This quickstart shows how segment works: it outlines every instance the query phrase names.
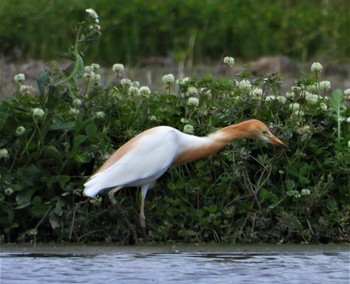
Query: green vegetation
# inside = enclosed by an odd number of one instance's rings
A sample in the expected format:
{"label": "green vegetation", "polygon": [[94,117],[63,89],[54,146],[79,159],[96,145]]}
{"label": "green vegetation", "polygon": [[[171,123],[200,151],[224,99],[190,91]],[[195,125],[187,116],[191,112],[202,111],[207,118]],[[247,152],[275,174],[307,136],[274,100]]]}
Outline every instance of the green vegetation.
{"label": "green vegetation", "polygon": [[[98,20],[90,10],[85,21],[78,25],[75,43],[68,55],[76,67],[68,74],[61,70],[41,71],[38,75],[38,92],[26,84],[23,73],[14,76],[19,88],[14,95],[0,101],[0,234],[3,241],[112,241],[130,244],[141,235],[138,219],[139,198],[135,189],[124,189],[117,193],[115,207],[104,194],[94,200],[82,197],[83,183],[112,151],[143,130],[158,125],[168,125],[204,136],[218,128],[250,118],[257,118],[267,123],[275,134],[289,146],[289,150],[283,150],[252,140],[236,141],[215,156],[170,170],[149,193],[146,202],[148,240],[156,242],[271,242],[332,242],[350,241],[350,178],[350,108],[346,106],[350,90],[332,90],[329,81],[318,81],[322,66],[318,63],[312,64],[310,72],[297,81],[288,93],[280,94],[280,79],[275,75],[264,78],[253,77],[247,72],[241,72],[233,78],[216,79],[209,75],[203,78],[186,78],[173,83],[172,75],[165,76],[164,93],[153,93],[146,87],[122,77],[123,65],[114,65],[115,81],[110,87],[100,85],[99,64],[85,65],[81,51],[89,41],[99,36]],[[232,58],[224,58],[228,69],[234,63]]]}
{"label": "green vegetation", "polygon": [[91,47],[88,59],[97,58],[102,65],[117,61],[132,64],[138,63],[144,58],[151,56],[169,56],[178,61],[187,59],[196,63],[202,63],[208,60],[219,60],[222,56],[231,55],[244,60],[251,60],[260,56],[281,54],[300,60],[311,60],[321,55],[331,59],[346,60],[350,57],[350,43],[348,34],[350,23],[350,1],[346,0],[324,1],[320,0],[300,1],[283,0],[279,1],[267,0],[221,0],[216,1],[190,0],[146,1],[142,0],[112,1],[107,0],[61,1],[32,0],[27,1],[1,0],[0,5],[0,50],[10,55],[15,50],[21,54],[19,58],[57,59],[57,52],[72,41],[72,29],[85,8],[90,6],[98,12],[104,24],[102,30],[104,36]]}

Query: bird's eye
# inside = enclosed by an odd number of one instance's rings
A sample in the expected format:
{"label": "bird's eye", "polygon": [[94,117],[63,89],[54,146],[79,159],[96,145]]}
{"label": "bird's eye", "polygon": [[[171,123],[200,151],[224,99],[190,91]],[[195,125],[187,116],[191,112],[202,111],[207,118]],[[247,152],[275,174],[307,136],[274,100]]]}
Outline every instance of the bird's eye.
{"label": "bird's eye", "polygon": [[263,130],[262,133],[264,135],[269,135],[270,134],[269,131],[265,130]]}

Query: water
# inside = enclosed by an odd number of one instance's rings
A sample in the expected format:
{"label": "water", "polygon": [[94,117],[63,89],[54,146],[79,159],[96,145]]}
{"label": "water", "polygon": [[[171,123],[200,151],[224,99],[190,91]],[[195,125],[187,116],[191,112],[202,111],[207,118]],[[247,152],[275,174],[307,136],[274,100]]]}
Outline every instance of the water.
{"label": "water", "polygon": [[136,246],[130,247],[108,246],[40,246],[36,247],[10,246],[3,246],[0,253],[1,277],[1,284],[14,283],[139,283],[266,283],[350,283],[350,246],[302,246],[190,246],[156,247],[148,246],[142,247]]}

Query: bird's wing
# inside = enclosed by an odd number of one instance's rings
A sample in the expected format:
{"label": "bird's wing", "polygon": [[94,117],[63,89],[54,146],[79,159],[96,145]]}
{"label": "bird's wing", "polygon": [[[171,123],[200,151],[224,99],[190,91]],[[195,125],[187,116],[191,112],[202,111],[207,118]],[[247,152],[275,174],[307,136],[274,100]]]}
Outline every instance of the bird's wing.
{"label": "bird's wing", "polygon": [[116,151],[95,174],[85,184],[84,194],[88,196],[94,196],[104,189],[119,186],[137,186],[153,182],[163,174],[167,170],[179,151],[179,146],[177,142],[178,131],[169,127],[155,127],[140,134],[129,141]]}

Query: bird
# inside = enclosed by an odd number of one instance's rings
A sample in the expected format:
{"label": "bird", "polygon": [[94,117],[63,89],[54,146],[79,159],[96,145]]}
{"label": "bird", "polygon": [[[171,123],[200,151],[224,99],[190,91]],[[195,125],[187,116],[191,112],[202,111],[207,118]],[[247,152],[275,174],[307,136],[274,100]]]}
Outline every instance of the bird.
{"label": "bird", "polygon": [[93,197],[109,189],[108,195],[112,203],[116,204],[114,194],[121,189],[125,187],[141,187],[141,200],[139,218],[140,225],[144,233],[146,227],[144,210],[145,204],[145,199],[148,191],[155,183],[170,167],[174,167],[206,157],[217,152],[234,139],[255,138],[279,146],[283,146],[287,147],[285,143],[272,134],[268,127],[262,121],[255,119],[250,119],[239,123],[227,126],[205,136],[201,137],[184,133],[170,126],[157,126],[144,131],[132,138],[113,153],[107,160],[87,181],[84,185],[83,195],[89,197]]}

